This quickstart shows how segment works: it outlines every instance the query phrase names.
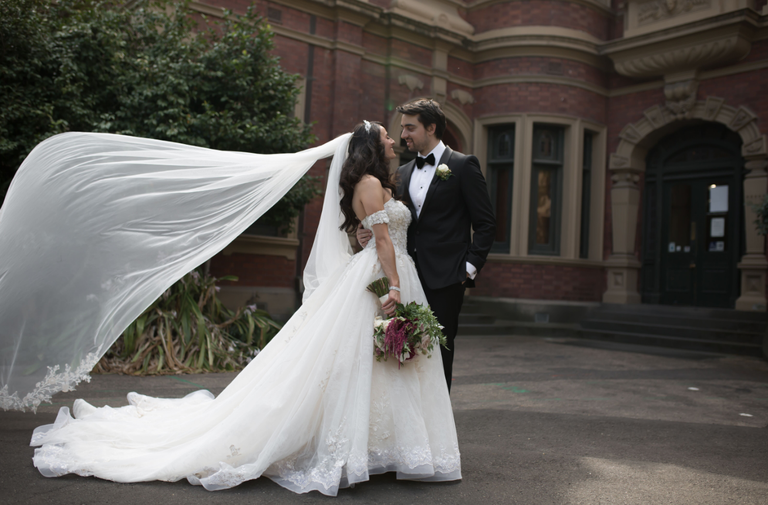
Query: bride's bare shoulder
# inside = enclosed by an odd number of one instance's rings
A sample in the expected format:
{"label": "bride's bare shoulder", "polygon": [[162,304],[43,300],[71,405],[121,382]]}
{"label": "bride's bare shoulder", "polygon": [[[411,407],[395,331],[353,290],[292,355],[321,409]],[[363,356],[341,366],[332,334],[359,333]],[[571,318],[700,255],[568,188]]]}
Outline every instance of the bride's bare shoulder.
{"label": "bride's bare shoulder", "polygon": [[366,174],[360,180],[355,186],[354,190],[357,194],[370,192],[373,191],[381,191],[382,187],[381,181],[377,178],[373,176]]}

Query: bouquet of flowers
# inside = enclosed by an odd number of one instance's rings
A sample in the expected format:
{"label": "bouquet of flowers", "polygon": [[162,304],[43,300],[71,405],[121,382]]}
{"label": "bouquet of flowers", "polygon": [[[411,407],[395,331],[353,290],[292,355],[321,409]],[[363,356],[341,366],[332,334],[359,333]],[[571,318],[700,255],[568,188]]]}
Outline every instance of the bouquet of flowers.
{"label": "bouquet of flowers", "polygon": [[[389,319],[383,319],[377,316],[374,320],[374,355],[378,361],[386,361],[390,356],[398,360],[398,368],[409,360],[420,354],[425,355],[429,358],[436,345],[446,346],[446,338],[441,331],[443,327],[439,324],[430,307],[411,302],[407,304],[397,304],[394,316]],[[387,278],[381,278],[368,286],[368,290],[375,294],[385,301],[388,293],[388,282]]]}

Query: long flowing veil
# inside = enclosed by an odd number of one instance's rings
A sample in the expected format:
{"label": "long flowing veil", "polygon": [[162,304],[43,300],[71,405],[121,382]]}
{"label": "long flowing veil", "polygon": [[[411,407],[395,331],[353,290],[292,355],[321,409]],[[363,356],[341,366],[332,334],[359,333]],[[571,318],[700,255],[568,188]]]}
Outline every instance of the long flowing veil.
{"label": "long flowing veil", "polygon": [[[346,159],[349,142],[339,144],[330,166],[327,181],[327,185],[320,219],[313,244],[303,275],[304,286],[303,301],[307,300],[322,283],[326,279],[334,275],[339,269],[344,267],[351,256],[352,251],[347,234],[339,229],[344,221],[340,206],[340,200],[343,195],[339,184],[342,166]],[[350,133],[348,139],[352,137]]]}
{"label": "long flowing veil", "polygon": [[[88,373],[128,325],[174,282],[224,248],[282,197],[316,161],[340,152],[331,165],[339,170],[351,136],[347,133],[325,144],[299,153],[266,155],[220,151],[155,140],[107,134],[67,133],[49,138],[34,149],[19,168],[0,212],[0,406],[4,409],[36,409],[39,404],[89,378]],[[312,287],[328,274],[315,260],[337,256],[336,265],[349,255],[332,240],[331,255],[314,251]],[[326,201],[337,200],[337,188]]]}

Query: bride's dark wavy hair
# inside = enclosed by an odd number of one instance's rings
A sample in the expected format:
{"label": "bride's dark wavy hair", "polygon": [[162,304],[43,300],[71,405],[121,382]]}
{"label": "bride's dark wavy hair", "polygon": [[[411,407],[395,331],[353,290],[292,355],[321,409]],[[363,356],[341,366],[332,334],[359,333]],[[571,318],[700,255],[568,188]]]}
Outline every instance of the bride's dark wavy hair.
{"label": "bride's dark wavy hair", "polygon": [[389,165],[385,157],[385,147],[381,142],[380,136],[382,124],[371,120],[369,132],[363,123],[356,125],[349,143],[348,156],[342,167],[339,184],[343,192],[343,196],[340,201],[340,206],[345,219],[340,229],[349,233],[353,233],[360,222],[353,209],[352,204],[354,188],[366,174],[376,177],[381,183],[383,187],[389,189],[395,195],[396,187],[392,180],[389,169]]}

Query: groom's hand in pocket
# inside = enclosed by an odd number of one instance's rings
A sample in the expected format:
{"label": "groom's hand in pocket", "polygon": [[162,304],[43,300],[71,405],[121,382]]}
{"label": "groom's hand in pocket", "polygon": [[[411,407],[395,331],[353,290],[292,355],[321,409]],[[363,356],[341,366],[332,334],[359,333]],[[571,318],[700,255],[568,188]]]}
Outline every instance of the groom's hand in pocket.
{"label": "groom's hand in pocket", "polygon": [[361,247],[365,248],[368,243],[372,237],[372,233],[370,230],[366,229],[359,223],[356,233],[356,237]]}

